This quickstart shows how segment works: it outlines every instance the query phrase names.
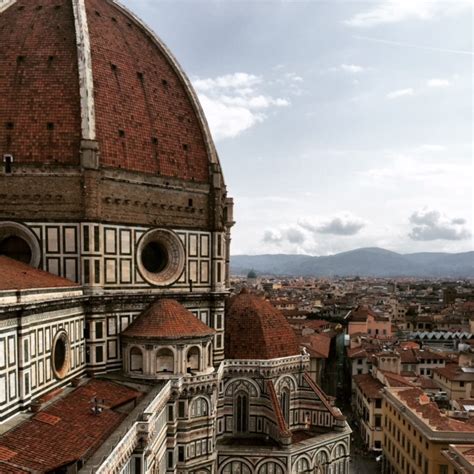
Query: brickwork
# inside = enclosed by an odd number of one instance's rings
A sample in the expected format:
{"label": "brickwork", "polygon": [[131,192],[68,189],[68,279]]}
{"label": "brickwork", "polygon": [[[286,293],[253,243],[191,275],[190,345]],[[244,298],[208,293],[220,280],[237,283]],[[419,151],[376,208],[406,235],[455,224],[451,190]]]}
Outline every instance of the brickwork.
{"label": "brickwork", "polygon": [[0,158],[5,154],[13,154],[15,163],[37,163],[50,164],[61,163],[75,165],[79,163],[80,123],[80,110],[74,21],[71,2],[66,0],[44,0],[40,3],[23,0],[8,8],[0,17],[0,100]]}
{"label": "brickwork", "polygon": [[109,2],[94,0],[88,0],[86,4],[88,16],[94,76],[97,134],[101,149],[101,166],[119,168],[203,182],[207,181],[209,176],[208,158],[200,124],[181,80],[150,37],[130,19]]}

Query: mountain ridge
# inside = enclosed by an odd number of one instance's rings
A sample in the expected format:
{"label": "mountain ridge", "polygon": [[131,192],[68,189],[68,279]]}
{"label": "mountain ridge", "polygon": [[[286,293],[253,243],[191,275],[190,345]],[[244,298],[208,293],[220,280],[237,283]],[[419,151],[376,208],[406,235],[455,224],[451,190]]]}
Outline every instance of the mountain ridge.
{"label": "mountain ridge", "polygon": [[250,270],[254,270],[258,273],[279,276],[363,276],[386,277],[443,277],[447,278],[464,277],[474,277],[474,251],[456,253],[434,252],[420,252],[403,254],[376,247],[367,247],[343,252],[328,256],[314,256],[294,254],[235,255],[231,257],[231,273],[245,276]]}

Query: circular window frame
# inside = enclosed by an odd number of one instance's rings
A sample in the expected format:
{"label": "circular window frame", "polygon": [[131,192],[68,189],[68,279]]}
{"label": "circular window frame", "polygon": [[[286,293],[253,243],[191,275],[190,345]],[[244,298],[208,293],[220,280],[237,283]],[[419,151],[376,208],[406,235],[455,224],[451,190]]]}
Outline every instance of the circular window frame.
{"label": "circular window frame", "polygon": [[[57,333],[54,337],[52,342],[51,353],[51,365],[53,373],[57,379],[63,380],[68,374],[70,369],[70,343],[68,335],[66,331],[62,330]],[[58,341],[62,341],[64,343],[65,349],[64,361],[60,369],[57,368],[55,362],[56,353]]]}
{"label": "circular window frame", "polygon": [[[176,282],[181,276],[184,270],[185,262],[185,252],[183,243],[176,233],[165,229],[154,229],[145,233],[140,239],[137,245],[136,254],[136,263],[140,274],[144,280],[154,286],[168,286]],[[158,243],[167,253],[167,262],[164,268],[160,272],[154,273],[147,270],[142,261],[142,254],[147,245],[153,242]]]}
{"label": "circular window frame", "polygon": [[4,222],[0,222],[0,242],[9,237],[18,237],[25,241],[30,248],[31,254],[30,262],[27,264],[38,269],[41,259],[41,254],[40,245],[37,237],[27,226],[11,221],[6,221]]}

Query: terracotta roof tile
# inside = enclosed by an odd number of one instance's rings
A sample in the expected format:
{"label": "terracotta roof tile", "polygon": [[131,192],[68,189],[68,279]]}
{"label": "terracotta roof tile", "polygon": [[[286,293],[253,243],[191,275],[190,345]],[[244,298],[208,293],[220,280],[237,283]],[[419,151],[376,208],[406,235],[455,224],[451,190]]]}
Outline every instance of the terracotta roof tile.
{"label": "terracotta roof tile", "polygon": [[466,432],[474,433],[474,425],[472,420],[463,421],[450,418],[446,415],[442,413],[435,402],[423,403],[423,398],[426,396],[422,390],[418,388],[409,388],[405,389],[399,388],[391,388],[390,391],[422,419],[426,423],[432,428],[437,431]]}
{"label": "terracotta roof tile", "polygon": [[243,292],[228,300],[226,309],[225,348],[226,359],[247,359],[264,360],[292,356],[301,354],[300,347],[295,333],[282,313],[265,300],[254,294]]}
{"label": "terracotta roof tile", "polygon": [[324,336],[324,332],[319,334],[313,334],[306,336],[300,337],[300,342],[309,352],[313,357],[322,358],[328,359],[329,355],[331,343],[331,337]]}
{"label": "terracotta roof tile", "polygon": [[[51,405],[34,417],[22,423],[0,437],[0,453],[4,453],[2,458],[8,465],[40,472],[51,471],[81,459],[88,458],[107,438],[126,416],[126,414],[117,412],[112,409],[139,398],[142,393],[108,381],[93,379]],[[91,411],[91,401],[93,397],[104,399],[107,406],[99,415],[94,415]],[[58,419],[56,423],[49,423],[44,421]],[[0,472],[4,472],[3,468],[0,464]]]}
{"label": "terracotta roof tile", "polygon": [[356,385],[364,395],[367,399],[381,399],[382,395],[381,390],[385,387],[380,381],[369,374],[361,374],[353,376],[353,380]]}
{"label": "terracotta roof tile", "polygon": [[56,288],[79,287],[79,285],[69,280],[32,267],[24,263],[14,260],[0,254],[0,291],[5,290],[14,290],[37,289]]}
{"label": "terracotta roof tile", "polygon": [[175,300],[167,299],[159,299],[150,306],[137,317],[122,333],[123,336],[132,337],[162,339],[173,339],[183,337],[201,337],[214,334],[215,330],[210,328]]}

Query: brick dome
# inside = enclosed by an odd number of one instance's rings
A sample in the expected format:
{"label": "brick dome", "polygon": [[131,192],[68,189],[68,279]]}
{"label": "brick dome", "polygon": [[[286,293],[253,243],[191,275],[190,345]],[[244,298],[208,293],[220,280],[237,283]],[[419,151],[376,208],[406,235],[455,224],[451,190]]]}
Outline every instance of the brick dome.
{"label": "brick dome", "polygon": [[112,0],[7,0],[0,4],[0,155],[12,155],[15,165],[39,165],[46,169],[50,164],[74,167],[81,165],[81,155],[89,148],[100,153],[97,167],[144,173],[204,183],[210,179],[210,162],[217,162],[208,128],[195,94],[187,78],[165,45],[130,12]]}
{"label": "brick dome", "polygon": [[293,330],[282,313],[267,301],[256,295],[243,290],[240,294],[229,299],[227,303],[225,325],[225,354],[227,359],[243,359],[266,360],[297,355],[301,353],[298,341]]}
{"label": "brick dome", "polygon": [[122,336],[134,338],[163,339],[196,338],[213,335],[216,332],[198,319],[188,310],[175,300],[169,299],[159,299],[150,306],[144,311],[122,332]]}

